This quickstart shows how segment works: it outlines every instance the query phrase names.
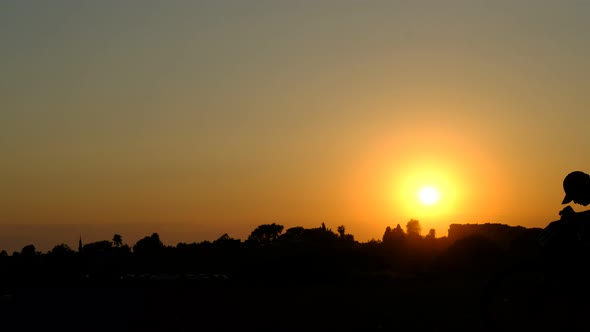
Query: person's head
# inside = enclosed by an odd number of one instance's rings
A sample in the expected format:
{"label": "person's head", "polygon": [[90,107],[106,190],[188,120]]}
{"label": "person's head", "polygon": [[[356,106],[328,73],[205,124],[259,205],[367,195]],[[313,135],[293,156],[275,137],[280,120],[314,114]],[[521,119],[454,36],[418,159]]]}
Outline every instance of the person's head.
{"label": "person's head", "polygon": [[590,204],[590,175],[580,171],[575,171],[568,174],[565,178],[563,182],[563,187],[566,194],[561,204],[566,204],[572,202],[586,206],[586,205]]}

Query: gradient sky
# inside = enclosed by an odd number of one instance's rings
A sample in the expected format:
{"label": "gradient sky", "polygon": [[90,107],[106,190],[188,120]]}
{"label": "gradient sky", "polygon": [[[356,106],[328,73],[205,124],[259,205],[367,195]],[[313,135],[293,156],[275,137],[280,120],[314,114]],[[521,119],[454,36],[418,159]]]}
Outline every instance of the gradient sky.
{"label": "gradient sky", "polygon": [[[87,241],[107,239],[117,231],[132,245],[139,237],[158,231],[166,244],[212,240],[224,233],[243,240],[256,225],[273,222],[289,226],[318,227],[322,222],[334,229],[342,223],[360,241],[381,237],[386,226],[404,225],[411,218],[420,219],[424,229],[434,228],[444,236],[450,223],[495,222],[541,228],[557,218],[563,196],[562,179],[571,170],[589,171],[590,161],[590,1],[71,1],[18,1],[1,1],[0,10],[0,248],[16,250],[32,242],[45,251],[58,243],[76,244],[80,234]],[[417,205],[414,196],[417,185],[435,183],[441,190],[441,203],[430,208]]]}

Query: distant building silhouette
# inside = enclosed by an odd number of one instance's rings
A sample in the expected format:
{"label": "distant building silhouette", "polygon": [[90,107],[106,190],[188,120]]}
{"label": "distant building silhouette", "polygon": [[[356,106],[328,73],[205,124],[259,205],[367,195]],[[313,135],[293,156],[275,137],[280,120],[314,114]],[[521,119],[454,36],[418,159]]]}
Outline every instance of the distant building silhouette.
{"label": "distant building silhouette", "polygon": [[538,228],[530,228],[530,229],[520,226],[512,226],[496,223],[487,223],[483,224],[450,224],[448,232],[448,239],[452,242],[468,237],[476,235],[483,236],[495,242],[503,248],[508,248],[513,241],[523,235],[533,233],[537,233],[542,229]]}
{"label": "distant building silhouette", "polygon": [[78,248],[78,252],[81,253],[83,249],[82,238],[81,240],[81,235],[80,235]]}

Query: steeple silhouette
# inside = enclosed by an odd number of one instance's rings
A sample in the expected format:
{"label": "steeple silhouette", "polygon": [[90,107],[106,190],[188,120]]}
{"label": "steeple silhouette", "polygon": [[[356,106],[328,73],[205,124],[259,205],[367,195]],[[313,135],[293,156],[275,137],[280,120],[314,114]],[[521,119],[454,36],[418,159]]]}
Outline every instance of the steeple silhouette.
{"label": "steeple silhouette", "polygon": [[82,243],[81,235],[80,235],[78,248],[78,252],[81,253],[83,248]]}

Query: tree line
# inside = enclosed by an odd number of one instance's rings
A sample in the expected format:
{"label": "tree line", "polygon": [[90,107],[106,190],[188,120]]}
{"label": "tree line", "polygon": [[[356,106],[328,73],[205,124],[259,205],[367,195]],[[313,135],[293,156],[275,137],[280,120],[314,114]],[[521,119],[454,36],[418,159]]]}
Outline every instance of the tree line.
{"label": "tree line", "polygon": [[[215,240],[189,243],[179,243],[175,246],[165,246],[157,233],[144,237],[132,245],[126,244],[121,234],[114,234],[112,239],[83,244],[81,239],[77,251],[62,243],[44,253],[37,251],[33,244],[23,247],[21,251],[10,255],[5,251],[0,252],[0,278],[14,280],[61,279],[66,280],[79,279],[83,277],[95,279],[120,279],[128,275],[167,273],[179,276],[200,273],[222,274],[238,280],[331,280],[374,275],[384,272],[406,273],[483,272],[495,269],[509,258],[535,254],[534,239],[539,230],[487,224],[482,229],[501,229],[493,239],[477,231],[452,240],[446,237],[437,238],[434,228],[423,236],[419,220],[412,219],[404,226],[386,227],[382,237],[361,243],[341,225],[334,231],[323,224],[316,228],[292,227],[285,230],[284,226],[276,223],[259,225],[249,235],[245,241],[232,238],[226,233]],[[509,238],[510,242],[497,240]]]}

